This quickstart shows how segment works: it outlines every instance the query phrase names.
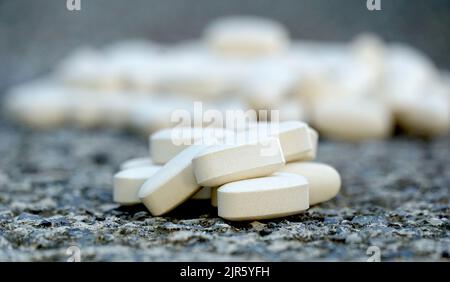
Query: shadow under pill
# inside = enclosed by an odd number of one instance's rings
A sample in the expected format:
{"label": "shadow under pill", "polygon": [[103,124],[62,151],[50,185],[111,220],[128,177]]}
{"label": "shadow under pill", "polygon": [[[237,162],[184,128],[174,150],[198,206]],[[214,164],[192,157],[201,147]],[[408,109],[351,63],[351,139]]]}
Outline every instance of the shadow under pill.
{"label": "shadow under pill", "polygon": [[[189,219],[198,218],[201,216],[208,215],[208,217],[217,217],[217,209],[211,206],[209,198],[208,200],[190,200],[182,204],[173,210],[168,213],[163,215],[164,217],[168,217],[176,219]],[[132,216],[138,213],[147,212],[149,217],[151,217],[151,215],[147,208],[141,204],[137,204],[139,205],[121,206],[114,209],[114,211]]]}
{"label": "shadow under pill", "polygon": [[207,200],[189,200],[179,206],[173,210],[163,216],[172,218],[183,219],[187,219],[198,218],[203,215],[207,215],[210,217],[217,217],[217,208],[211,207],[211,202],[208,198]]}

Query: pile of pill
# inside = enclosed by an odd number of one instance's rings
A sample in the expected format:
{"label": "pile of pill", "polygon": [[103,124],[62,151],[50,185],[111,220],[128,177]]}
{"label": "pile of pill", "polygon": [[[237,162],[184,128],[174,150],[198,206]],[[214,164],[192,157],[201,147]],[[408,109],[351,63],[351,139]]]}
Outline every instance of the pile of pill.
{"label": "pile of pill", "polygon": [[12,88],[5,102],[6,110],[14,119],[34,128],[49,128],[70,124],[84,128],[103,127],[129,128],[145,135],[160,129],[171,127],[170,117],[175,109],[193,110],[193,101],[202,101],[205,109],[279,110],[281,120],[303,120],[314,126],[324,138],[355,141],[390,137],[396,124],[408,134],[430,137],[447,133],[450,128],[450,76],[447,72],[438,70],[432,61],[418,50],[401,43],[386,43],[375,35],[361,34],[349,43],[319,42],[292,39],[284,26],[272,20],[250,16],[231,16],[215,20],[207,26],[201,38],[170,45],[164,45],[146,40],[129,40],[115,43],[99,49],[87,47],[77,49],[59,64],[50,75]]}
{"label": "pile of pill", "polygon": [[113,198],[115,202],[125,206],[143,203],[154,216],[164,215],[189,199],[211,199],[211,205],[218,208],[218,215],[224,219],[236,221],[274,218],[297,214],[316,204],[329,200],[336,196],[341,186],[340,174],[331,166],[311,161],[315,159],[318,145],[318,133],[304,122],[298,121],[285,121],[278,124],[271,122],[261,123],[249,123],[244,130],[237,132],[224,128],[185,128],[181,127],[161,130],[149,136],[150,156],[126,161],[121,166],[121,171],[114,176]]}

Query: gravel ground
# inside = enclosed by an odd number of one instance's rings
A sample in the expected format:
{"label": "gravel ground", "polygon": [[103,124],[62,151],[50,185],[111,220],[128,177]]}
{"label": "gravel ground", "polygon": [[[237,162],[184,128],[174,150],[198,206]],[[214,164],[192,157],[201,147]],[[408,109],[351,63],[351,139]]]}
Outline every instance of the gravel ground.
{"label": "gravel ground", "polygon": [[75,129],[64,129],[46,132],[36,132],[1,121],[0,129],[0,261],[67,261],[66,249],[72,245],[80,246],[82,261],[231,261],[304,261],[328,260],[367,261],[367,248],[374,245],[381,250],[381,260],[398,261],[450,261],[450,208],[449,204],[450,176],[450,136],[429,141],[397,137],[391,140],[356,144],[322,141],[319,150],[319,160],[335,166],[342,175],[343,187],[337,199],[311,208],[303,214],[282,219],[257,222],[232,223],[218,218],[216,210],[209,206],[208,201],[191,200],[166,217],[152,217],[143,206],[124,208],[112,203],[112,177],[121,162],[131,157],[147,155],[146,139],[127,133],[112,130],[86,131]]}

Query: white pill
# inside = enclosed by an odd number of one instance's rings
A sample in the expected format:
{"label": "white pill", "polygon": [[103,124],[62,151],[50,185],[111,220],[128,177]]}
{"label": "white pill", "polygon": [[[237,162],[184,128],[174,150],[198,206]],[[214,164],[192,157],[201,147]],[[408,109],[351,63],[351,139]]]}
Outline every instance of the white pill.
{"label": "white pill", "polygon": [[111,90],[117,90],[123,87],[123,82],[120,77],[120,69],[115,66],[108,60],[104,54],[93,49],[83,47],[75,51],[57,67],[57,75],[59,79],[68,85],[75,86],[89,87],[98,89]]}
{"label": "white pill", "polygon": [[330,95],[333,91],[331,86],[323,70],[321,69],[316,70],[315,68],[311,69],[310,68],[301,71],[302,75],[299,75],[299,80],[294,90],[294,92],[299,99],[307,106],[305,107],[310,115],[311,107],[321,99]]}
{"label": "white pill", "polygon": [[374,77],[377,82],[381,82],[381,80],[385,70],[385,45],[382,39],[378,36],[374,34],[370,33],[363,33],[354,38],[350,46],[350,49],[357,59],[362,62],[367,69]]}
{"label": "white pill", "polygon": [[171,126],[170,119],[170,113],[171,111],[166,108],[168,107],[155,107],[154,103],[149,101],[135,106],[132,110],[130,117],[130,123],[132,128],[143,135],[148,135],[150,133],[160,129],[169,127]]}
{"label": "white pill", "polygon": [[279,138],[283,154],[286,162],[298,160],[305,158],[312,154],[314,150],[313,141],[310,134],[309,128],[307,124],[299,121],[287,121],[279,123],[266,123],[262,122],[248,125],[250,129],[245,133],[251,138],[256,134],[257,137],[271,136]]}
{"label": "white pill", "polygon": [[216,20],[206,29],[205,36],[209,46],[214,50],[222,54],[253,55],[258,55],[278,53],[285,48],[289,40],[287,30],[280,24],[271,20],[247,16],[235,16]]}
{"label": "white pill", "polygon": [[[148,74],[146,71],[153,66],[154,61],[162,50],[161,46],[149,41],[141,41],[134,40],[132,41],[123,41],[111,44],[104,49],[103,52],[105,59],[118,68],[121,78],[127,83],[126,87],[134,87],[138,86],[132,83],[135,76],[142,78],[139,74],[141,71],[143,75]],[[147,83],[152,83],[152,77],[147,75]],[[151,88],[147,88],[147,90],[151,90]]]}
{"label": "white pill", "polygon": [[193,160],[195,175],[198,183],[203,186],[213,187],[222,185],[229,182],[250,178],[265,176],[269,175],[284,165],[285,162],[279,140],[278,138],[271,137],[239,144],[210,146],[197,155]]}
{"label": "white pill", "polygon": [[288,91],[274,83],[270,83],[270,81],[263,82],[262,84],[261,79],[252,84],[256,85],[249,85],[244,88],[242,96],[246,98],[248,104],[253,108],[259,110],[266,110],[270,109],[279,108],[280,104],[287,95]]}
{"label": "white pill", "polygon": [[279,136],[280,142],[286,162],[288,162],[302,159],[313,153],[314,149],[314,145],[307,124],[297,121],[289,121],[280,123],[279,130],[276,136]]}
{"label": "white pill", "polygon": [[309,151],[309,152],[305,154],[300,158],[297,160],[302,161],[308,161],[313,160],[316,158],[317,154],[319,138],[319,135],[317,131],[309,127],[308,129],[312,144],[313,149]]}
{"label": "white pill", "polygon": [[[131,127],[139,132],[147,135],[161,129],[170,128],[188,123],[191,121],[190,119],[195,109],[196,104],[182,96],[183,95],[175,96],[168,96],[167,95],[160,97],[141,97],[135,101],[130,118]],[[180,119],[181,124],[176,122]],[[173,119],[177,121],[172,121]]]}
{"label": "white pill", "polygon": [[395,84],[401,89],[405,86],[411,85],[415,88],[426,85],[434,80],[438,74],[438,70],[432,60],[419,50],[407,45],[396,43],[394,43],[389,45],[386,51],[386,73],[385,78],[387,84]]}
{"label": "white pill", "polygon": [[209,187],[203,187],[196,193],[191,197],[191,199],[200,200],[206,200],[211,198],[211,188]]}
{"label": "white pill", "polygon": [[450,100],[447,96],[436,93],[427,93],[427,95],[416,95],[416,97],[409,97],[400,100],[402,103],[398,103],[394,109],[399,126],[409,133],[415,135],[431,137],[447,133],[450,129]]}
{"label": "white pill", "polygon": [[138,196],[139,190],[145,181],[157,172],[162,166],[146,166],[144,167],[137,167],[123,170],[114,175],[114,179],[113,198],[114,202],[124,205],[130,205],[137,204],[141,202]]}
{"label": "white pill", "polygon": [[393,120],[391,111],[384,105],[371,100],[357,99],[326,99],[315,105],[313,119],[314,126],[324,136],[329,138],[350,141],[355,141],[386,138],[391,134],[393,126]]}
{"label": "white pill", "polygon": [[[223,67],[220,63],[215,61],[211,55],[201,46],[196,48],[186,47],[187,49],[175,51],[162,58],[160,67],[157,69],[155,74],[158,78],[159,87],[163,92],[172,93],[180,93],[187,94],[194,98],[203,100],[212,98],[213,99],[222,93],[229,90],[230,84],[226,83],[224,74]],[[195,72],[191,71],[195,68]]]}
{"label": "white pill", "polygon": [[38,81],[16,87],[10,90],[5,102],[8,113],[14,118],[28,126],[43,129],[53,128],[61,125],[66,122],[71,111],[70,97],[71,98],[69,89],[62,87],[51,81]]}
{"label": "white pill", "polygon": [[306,112],[302,104],[296,101],[288,101],[283,103],[282,103],[279,108],[279,117],[280,121],[301,120],[305,121],[307,118]]}
{"label": "white pill", "polygon": [[327,201],[335,197],[339,191],[341,186],[341,179],[339,173],[332,167],[326,164],[309,162],[295,162],[287,164],[278,171],[298,174],[306,178],[309,183],[309,201],[310,205],[314,205],[323,202]]}
{"label": "white pill", "polygon": [[276,173],[270,176],[244,180],[234,182],[226,184],[220,187],[217,192],[218,206],[218,215],[223,218],[230,220],[252,220],[267,219],[292,215],[299,213],[309,208],[309,189],[307,180],[303,177],[299,175],[287,173]]}
{"label": "white pill", "polygon": [[151,166],[154,164],[150,158],[146,157],[141,157],[139,158],[133,158],[126,161],[121,164],[120,167],[121,170],[124,170],[132,168],[139,167]]}
{"label": "white pill", "polygon": [[134,108],[135,99],[133,97],[123,94],[116,93],[103,97],[99,102],[99,106],[101,114],[103,117],[102,121],[103,125],[110,127],[117,128],[122,128],[129,125],[131,117],[132,112]]}
{"label": "white pill", "polygon": [[[255,64],[253,69],[246,79],[243,91],[246,99],[251,107],[258,110],[265,109],[279,109],[282,111],[281,107],[285,100],[288,98],[291,91],[295,84],[297,77],[287,68],[277,63],[266,63],[264,64]],[[280,112],[280,116],[284,115]]]}
{"label": "white pill", "polygon": [[72,113],[70,119],[75,125],[81,128],[92,128],[106,124],[104,122],[105,117],[103,114],[101,107],[102,99],[97,97],[98,93],[91,92],[87,93],[81,92],[83,93],[78,93],[73,97],[72,109],[73,107]]}
{"label": "white pill", "polygon": [[200,189],[200,185],[196,181],[194,174],[192,163],[192,159],[201,151],[205,149],[205,146],[193,145],[183,151],[167,163],[154,175],[145,182],[139,191],[139,197],[144,204],[154,216],[158,216],[167,213],[188,199]]}
{"label": "white pill", "polygon": [[170,128],[161,130],[151,135],[149,139],[150,150],[150,154],[152,157],[154,163],[160,164],[164,164],[191,145],[196,144],[211,145],[216,144],[215,140],[219,140],[223,139],[228,135],[232,136],[232,132],[219,128],[202,128],[180,127]]}

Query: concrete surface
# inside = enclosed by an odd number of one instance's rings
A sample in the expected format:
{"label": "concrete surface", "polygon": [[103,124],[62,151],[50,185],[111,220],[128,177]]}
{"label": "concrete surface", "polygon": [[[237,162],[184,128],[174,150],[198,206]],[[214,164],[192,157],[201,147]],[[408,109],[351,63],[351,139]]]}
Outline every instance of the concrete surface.
{"label": "concrete surface", "polygon": [[449,204],[450,180],[450,137],[443,137],[430,141],[397,137],[392,140],[355,144],[321,141],[318,160],[334,165],[342,175],[343,187],[337,198],[324,204],[313,207],[303,214],[282,219],[257,222],[232,223],[218,218],[215,210],[209,206],[208,201],[189,201],[166,217],[152,217],[143,206],[124,208],[112,203],[112,177],[121,162],[131,157],[144,156],[148,153],[145,139],[126,133],[111,130],[87,131],[64,129],[45,132],[35,132],[1,121],[0,126],[0,261],[66,261],[66,249],[74,244],[80,247],[82,261],[167,261],[204,261],[252,260],[260,261],[337,260],[366,261],[369,256],[365,253],[370,246],[379,247],[382,260],[421,261],[450,261],[450,208]]}

